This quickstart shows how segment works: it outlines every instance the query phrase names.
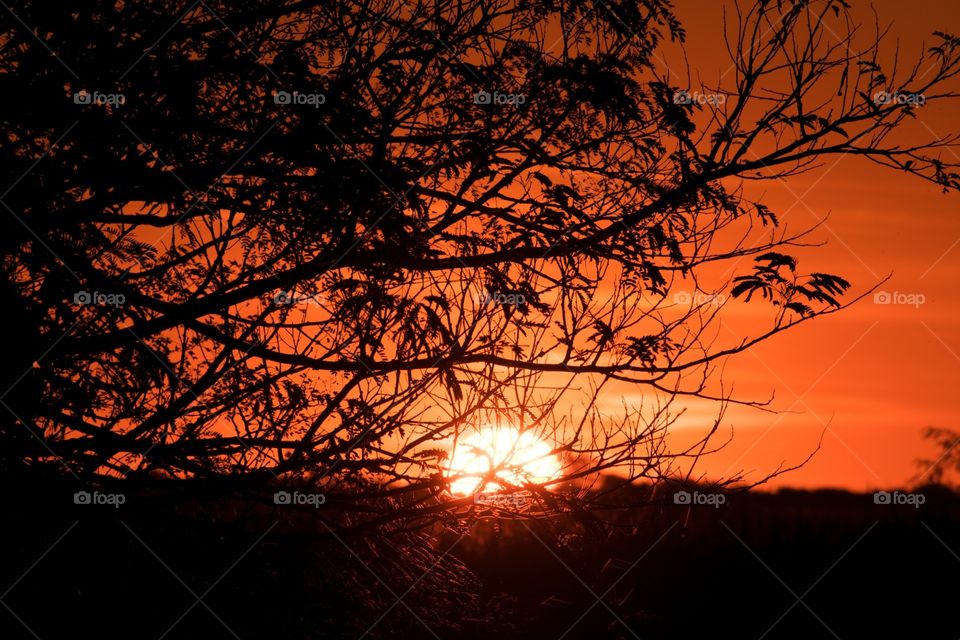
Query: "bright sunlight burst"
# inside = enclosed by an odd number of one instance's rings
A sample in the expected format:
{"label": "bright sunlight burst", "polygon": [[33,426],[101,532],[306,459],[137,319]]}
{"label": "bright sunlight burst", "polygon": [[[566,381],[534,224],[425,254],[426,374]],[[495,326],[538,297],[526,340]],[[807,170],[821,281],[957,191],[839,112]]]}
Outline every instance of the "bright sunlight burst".
{"label": "bright sunlight burst", "polygon": [[492,492],[506,488],[500,483],[491,479],[484,484],[484,478],[491,476],[508,485],[539,484],[558,478],[561,470],[559,458],[552,452],[552,447],[530,431],[522,432],[513,427],[491,427],[483,428],[457,442],[450,460],[448,475],[451,493],[458,495],[469,495],[479,491]]}

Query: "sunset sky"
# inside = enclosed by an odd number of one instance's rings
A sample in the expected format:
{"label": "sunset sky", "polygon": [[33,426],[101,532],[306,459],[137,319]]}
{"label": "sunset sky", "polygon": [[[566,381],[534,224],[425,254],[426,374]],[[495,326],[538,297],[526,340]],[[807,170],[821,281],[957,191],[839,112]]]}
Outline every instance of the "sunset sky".
{"label": "sunset sky", "polygon": [[[798,230],[823,223],[809,240],[825,245],[796,250],[801,271],[839,274],[851,282],[853,298],[890,276],[878,291],[923,299],[923,304],[875,304],[872,294],[851,308],[792,329],[725,363],[724,385],[734,384],[739,399],[763,400],[775,395],[769,412],[733,406],[727,411],[717,442],[734,435],[725,449],[700,460],[697,470],[711,479],[744,471],[748,480],[756,480],[779,467],[799,465],[821,443],[820,450],[803,468],[773,479],[768,486],[840,487],[858,491],[909,484],[924,475],[917,458],[937,458],[937,450],[921,436],[925,427],[960,428],[960,406],[953,391],[960,383],[960,232],[960,195],[943,195],[938,187],[857,157],[834,157],[805,175],[746,184],[746,194],[769,205],[787,228]],[[684,47],[666,42],[658,52],[660,74],[670,71],[671,84],[695,91],[711,86],[732,87],[733,71],[723,40],[724,2],[678,2],[676,10],[688,34]],[[880,26],[891,25],[883,51],[892,52],[900,41],[901,69],[933,42],[932,32],[955,30],[960,21],[960,6],[931,0],[908,3],[883,2],[876,5]],[[701,401],[675,405],[687,409],[671,431],[670,442],[679,446],[703,434],[716,417],[716,403]],[[732,343],[770,318],[766,310],[734,301],[726,311],[717,339]],[[918,118],[903,134],[916,139],[935,139],[957,127],[957,112],[941,105],[919,108]],[[613,385],[603,408],[614,414],[624,405],[640,405],[644,391]],[[861,41],[869,40],[874,17],[860,6],[854,12],[866,30]],[[728,278],[749,271],[751,259],[722,265]],[[143,240],[162,245],[170,230],[145,230]]]}
{"label": "sunset sky", "polygon": [[[897,174],[857,157],[828,158],[826,166],[785,182],[769,181],[751,186],[787,225],[800,227],[827,220],[814,238],[828,244],[799,252],[801,270],[842,274],[859,293],[891,275],[880,291],[923,295],[920,306],[875,304],[871,296],[845,311],[813,322],[774,339],[729,362],[724,378],[735,383],[739,394],[761,398],[777,393],[772,407],[785,412],[777,415],[734,407],[723,424],[736,430],[728,449],[704,461],[701,469],[714,476],[739,470],[769,472],[781,462],[797,465],[823,438],[821,451],[802,469],[776,479],[772,486],[841,487],[858,490],[899,485],[918,475],[917,458],[936,457],[935,449],[920,436],[925,426],[960,427],[960,404],[956,397],[960,371],[960,196],[941,194],[938,188],[910,176]],[[888,51],[900,39],[901,60],[913,61],[924,40],[929,47],[933,30],[955,31],[960,18],[959,5],[929,0],[906,3],[882,2],[875,4],[881,26],[892,22]],[[678,12],[687,30],[686,50],[692,72],[691,90],[715,80],[730,67],[720,34],[724,3],[679,3]],[[956,110],[921,108],[911,134],[936,138],[957,126]],[[679,47],[668,48],[663,60],[683,85],[687,71]],[[699,413],[694,406],[682,422],[693,431],[710,421],[713,410],[705,405]],[[867,29],[874,23],[867,12]]]}

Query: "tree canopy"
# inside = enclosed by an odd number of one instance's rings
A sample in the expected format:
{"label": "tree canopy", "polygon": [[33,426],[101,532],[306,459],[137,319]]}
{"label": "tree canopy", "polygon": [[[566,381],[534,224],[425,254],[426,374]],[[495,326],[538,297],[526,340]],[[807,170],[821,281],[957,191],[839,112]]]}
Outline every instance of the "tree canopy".
{"label": "tree canopy", "polygon": [[[686,35],[667,0],[517,0],[90,2],[81,7],[23,0],[3,15],[0,88],[6,97],[0,115],[8,187],[4,187],[2,298],[11,342],[2,382],[4,465],[52,465],[87,482],[218,483],[254,488],[289,479],[313,485],[372,520],[409,519],[448,512],[470,502],[444,492],[449,443],[483,422],[506,421],[549,442],[563,462],[561,478],[530,489],[541,509],[560,510],[603,503],[585,491],[601,472],[616,471],[624,482],[668,478],[676,463],[711,451],[710,436],[681,452],[663,445],[677,398],[716,400],[719,426],[726,403],[748,401],[712,389],[717,363],[802,322],[842,309],[867,292],[837,275],[801,269],[790,250],[808,242],[810,229],[788,231],[769,207],[744,195],[744,182],[783,179],[816,168],[825,157],[856,155],[951,191],[960,188],[955,157],[942,153],[956,138],[904,141],[898,134],[923,106],[955,99],[960,39],[942,32],[906,71],[883,65],[884,34],[866,36],[843,0],[763,0],[732,12],[726,27],[731,70],[715,87],[693,87],[664,67],[658,51]],[[751,335],[724,342],[715,332],[727,304],[753,304],[768,317]],[[634,385],[650,401],[610,416],[597,402],[609,382]],[[723,283],[701,287],[704,274],[716,264],[736,267]]]}

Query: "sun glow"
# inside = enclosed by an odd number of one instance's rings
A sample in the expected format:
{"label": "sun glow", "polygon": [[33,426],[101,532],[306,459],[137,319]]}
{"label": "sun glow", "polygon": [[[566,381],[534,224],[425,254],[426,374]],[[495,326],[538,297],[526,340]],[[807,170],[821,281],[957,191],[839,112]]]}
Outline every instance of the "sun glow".
{"label": "sun glow", "polygon": [[492,492],[503,490],[511,485],[520,486],[529,483],[539,484],[559,478],[561,470],[560,460],[552,451],[552,447],[531,432],[522,432],[512,427],[485,427],[457,441],[451,456],[447,476],[450,481],[450,491],[456,495],[469,495],[479,491]]}

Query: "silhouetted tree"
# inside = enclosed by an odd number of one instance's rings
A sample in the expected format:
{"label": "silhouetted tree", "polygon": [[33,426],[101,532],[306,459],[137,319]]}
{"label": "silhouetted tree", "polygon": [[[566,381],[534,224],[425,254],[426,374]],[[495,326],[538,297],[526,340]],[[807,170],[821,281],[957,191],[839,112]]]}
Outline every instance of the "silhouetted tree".
{"label": "silhouetted tree", "polygon": [[[782,179],[810,169],[826,158],[854,154],[955,191],[960,185],[953,157],[939,154],[957,138],[904,141],[899,134],[922,106],[954,99],[960,40],[943,32],[905,75],[881,64],[881,34],[865,40],[849,6],[840,0],[764,0],[734,15],[727,38],[732,68],[717,87],[686,87],[657,61],[665,39],[683,40],[684,33],[667,0],[437,0],[46,3],[24,0],[4,11],[0,79],[5,166],[2,293],[9,320],[2,427],[7,464],[58,464],[85,481],[260,486],[275,476],[317,485],[373,522],[441,514],[468,504],[443,492],[446,444],[479,423],[506,420],[549,441],[565,464],[562,478],[533,492],[541,509],[602,504],[602,495],[583,493],[600,472],[617,468],[628,481],[661,479],[716,447],[710,441],[728,402],[756,404],[715,385],[716,364],[794,326],[843,308],[857,299],[841,276],[802,271],[789,253],[811,230],[787,232],[768,207],[743,195],[744,181]],[[713,432],[687,450],[671,450],[663,443],[677,398],[716,400],[719,410]],[[764,309],[770,319],[731,342],[718,332],[725,295]],[[613,416],[596,403],[611,382],[635,386],[646,400]],[[733,269],[721,282],[700,285],[716,264]]]}
{"label": "silhouetted tree", "polygon": [[924,437],[937,446],[938,450],[933,459],[921,459],[917,461],[920,472],[917,479],[922,482],[945,483],[950,482],[955,474],[960,471],[960,434],[955,430],[937,427],[927,427],[923,432]]}

